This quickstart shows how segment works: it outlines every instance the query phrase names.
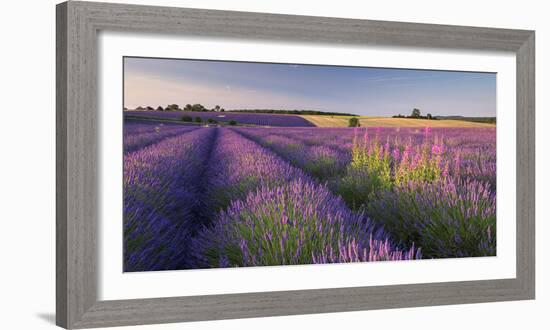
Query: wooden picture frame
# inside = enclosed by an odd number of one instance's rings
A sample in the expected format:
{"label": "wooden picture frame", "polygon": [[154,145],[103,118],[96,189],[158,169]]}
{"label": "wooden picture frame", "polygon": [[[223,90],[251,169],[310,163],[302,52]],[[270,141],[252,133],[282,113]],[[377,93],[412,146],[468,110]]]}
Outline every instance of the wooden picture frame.
{"label": "wooden picture frame", "polygon": [[[269,316],[366,310],[375,309],[535,299],[535,35],[533,31],[393,22],[177,8],[70,1],[57,5],[57,105],[56,133],[57,151],[56,208],[57,212],[56,279],[56,323],[66,328],[82,328]],[[97,243],[98,201],[98,113],[97,35],[99,31],[121,31],[178,34],[188,36],[278,40],[300,43],[317,43],[409,46],[454,49],[514,51],[517,59],[517,177],[516,278],[491,280],[326,289],[108,301],[98,301]]]}

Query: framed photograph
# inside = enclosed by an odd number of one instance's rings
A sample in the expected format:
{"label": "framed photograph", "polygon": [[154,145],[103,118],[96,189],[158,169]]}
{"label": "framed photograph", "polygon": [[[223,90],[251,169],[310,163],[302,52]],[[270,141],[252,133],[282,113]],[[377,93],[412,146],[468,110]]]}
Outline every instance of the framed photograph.
{"label": "framed photograph", "polygon": [[535,31],[438,25],[68,1],[57,6],[57,325],[67,328],[83,328],[484,302],[535,299],[534,180]]}

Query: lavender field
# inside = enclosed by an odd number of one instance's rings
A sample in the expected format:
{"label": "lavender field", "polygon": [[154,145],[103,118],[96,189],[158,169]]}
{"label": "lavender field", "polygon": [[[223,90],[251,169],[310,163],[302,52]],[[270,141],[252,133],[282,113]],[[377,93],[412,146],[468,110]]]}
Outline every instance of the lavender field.
{"label": "lavender field", "polygon": [[[238,122],[271,127],[193,125],[148,121],[124,121],[124,272],[161,270],[279,265],[409,260],[416,259],[496,256],[496,128],[331,128],[310,127],[309,121],[297,116],[225,113],[226,117],[239,116]],[[162,116],[174,116],[169,111]]]}
{"label": "lavender field", "polygon": [[240,124],[260,126],[289,127],[316,127],[313,123],[301,117],[293,115],[273,114],[248,113],[230,112],[205,112],[183,111],[124,111],[125,118],[145,118],[154,119],[177,120],[181,120],[184,116],[188,116],[192,118],[200,118],[204,123],[209,119],[222,123],[227,123],[233,120]]}

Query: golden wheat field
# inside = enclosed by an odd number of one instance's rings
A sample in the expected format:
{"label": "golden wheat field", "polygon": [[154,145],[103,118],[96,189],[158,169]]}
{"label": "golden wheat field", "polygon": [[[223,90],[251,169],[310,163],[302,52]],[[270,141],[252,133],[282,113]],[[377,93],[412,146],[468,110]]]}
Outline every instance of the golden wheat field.
{"label": "golden wheat field", "polygon": [[[476,127],[494,127],[496,126],[493,124],[472,122],[460,120],[434,120],[420,119],[402,118],[380,117],[373,117],[362,116],[358,118],[362,127],[459,127],[463,128]],[[350,116],[335,116],[313,115],[302,115],[302,117],[319,127],[347,127]]]}

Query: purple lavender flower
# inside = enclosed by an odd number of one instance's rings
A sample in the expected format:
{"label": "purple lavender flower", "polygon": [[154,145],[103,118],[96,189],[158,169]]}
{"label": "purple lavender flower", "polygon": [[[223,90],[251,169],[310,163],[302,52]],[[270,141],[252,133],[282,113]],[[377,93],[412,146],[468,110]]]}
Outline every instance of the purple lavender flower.
{"label": "purple lavender flower", "polygon": [[398,241],[407,246],[414,243],[421,248],[425,258],[437,258],[487,256],[493,256],[496,252],[496,237],[493,229],[496,225],[496,197],[489,184],[473,180],[465,180],[448,178],[434,183],[425,183],[413,182],[382,193],[378,197],[368,203],[367,210],[372,219],[381,224]]}
{"label": "purple lavender flower", "polygon": [[200,129],[192,132],[165,139],[158,143],[143,148],[137,151],[124,154],[124,272],[169,269],[177,269],[185,265],[188,235],[193,228],[192,207],[196,202],[195,188],[199,185],[197,172],[206,160],[208,147],[212,142],[214,129]]}
{"label": "purple lavender flower", "polygon": [[[421,257],[417,248],[399,249],[392,243],[390,238],[382,229],[377,227],[365,215],[352,213],[340,198],[333,195],[325,187],[303,178],[275,188],[260,187],[258,191],[252,193],[243,201],[233,202],[230,208],[219,216],[213,227],[204,229],[194,241],[195,252],[203,257],[202,267],[217,266],[220,260],[227,258],[231,266],[296,264],[353,262],[387,260],[406,260]],[[271,240],[264,240],[265,233],[273,234]],[[257,251],[262,251],[261,257]]]}
{"label": "purple lavender flower", "polygon": [[166,138],[189,132],[197,128],[196,127],[167,123],[169,124],[150,121],[129,121],[124,124],[123,140],[125,153],[135,151],[158,142]]}

